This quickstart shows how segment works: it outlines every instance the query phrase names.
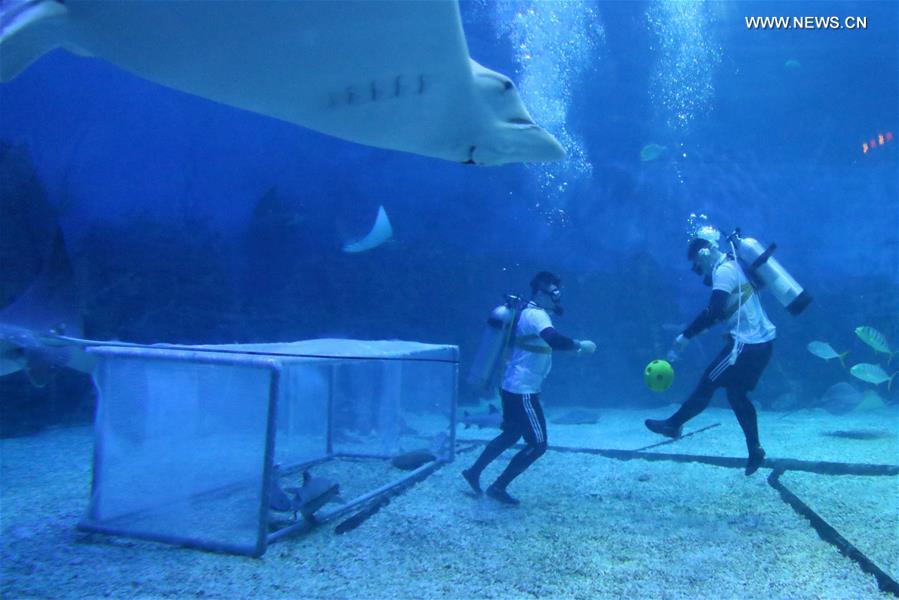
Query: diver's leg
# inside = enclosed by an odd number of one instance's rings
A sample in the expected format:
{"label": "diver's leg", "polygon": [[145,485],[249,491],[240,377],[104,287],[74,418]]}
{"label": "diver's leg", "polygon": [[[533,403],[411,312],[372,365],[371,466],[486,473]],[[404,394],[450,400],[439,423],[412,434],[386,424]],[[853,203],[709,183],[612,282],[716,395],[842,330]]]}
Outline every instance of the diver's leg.
{"label": "diver's leg", "polygon": [[462,472],[463,476],[477,495],[482,492],[479,481],[481,474],[486,467],[501,454],[516,443],[522,435],[522,420],[519,413],[522,413],[521,400],[522,396],[501,390],[503,412],[502,433],[489,442],[479,457],[470,468]]}
{"label": "diver's leg", "polygon": [[744,433],[746,441],[747,447],[750,453],[755,449],[759,448],[760,446],[757,422],[757,413],[752,403],[748,397],[747,392],[742,386],[733,385],[727,388],[727,397],[730,404]]}
{"label": "diver's leg", "polygon": [[518,476],[545,453],[547,446],[547,435],[545,417],[540,403],[538,394],[524,394],[522,400],[523,408],[528,424],[524,427],[523,434],[527,445],[515,455],[506,468],[488,490],[488,495],[500,501],[511,504],[518,504],[518,500],[510,496],[506,491],[506,487]]}
{"label": "diver's leg", "polygon": [[732,339],[708,366],[693,392],[676,412],[670,418],[661,420],[647,419],[645,423],[646,427],[652,431],[675,439],[680,437],[682,426],[688,421],[698,415],[707,408],[716,389],[721,386],[727,378],[727,371],[731,366],[729,362],[733,341]]}
{"label": "diver's leg", "polygon": [[748,392],[754,389],[771,356],[772,344],[768,342],[763,344],[754,344],[745,346],[734,366],[733,374],[727,386],[727,397],[730,404],[744,433],[748,453],[748,457],[745,474],[750,475],[760,468],[765,458],[765,452],[760,443],[758,429],[756,410],[748,396]]}
{"label": "diver's leg", "polygon": [[463,476],[475,492],[479,494],[482,492],[479,481],[482,471],[494,460],[507,449],[515,444],[521,436],[520,431],[503,431],[500,435],[495,438],[486,446],[477,460],[470,468],[462,472]]}
{"label": "diver's leg", "polygon": [[715,390],[717,386],[705,376],[703,376],[696,388],[682,405],[667,421],[678,428],[705,410],[708,406]]}

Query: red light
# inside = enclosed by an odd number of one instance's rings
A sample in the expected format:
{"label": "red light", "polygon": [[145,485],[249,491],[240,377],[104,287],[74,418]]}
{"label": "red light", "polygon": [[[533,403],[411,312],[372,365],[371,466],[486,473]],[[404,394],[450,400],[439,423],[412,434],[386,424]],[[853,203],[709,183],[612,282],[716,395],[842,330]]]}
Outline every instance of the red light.
{"label": "red light", "polygon": [[869,146],[870,144],[871,148],[875,148],[877,145],[876,140],[874,140],[873,137],[869,142]]}
{"label": "red light", "polygon": [[886,135],[886,139],[887,141],[891,141],[893,137],[893,133],[891,132],[887,132]]}

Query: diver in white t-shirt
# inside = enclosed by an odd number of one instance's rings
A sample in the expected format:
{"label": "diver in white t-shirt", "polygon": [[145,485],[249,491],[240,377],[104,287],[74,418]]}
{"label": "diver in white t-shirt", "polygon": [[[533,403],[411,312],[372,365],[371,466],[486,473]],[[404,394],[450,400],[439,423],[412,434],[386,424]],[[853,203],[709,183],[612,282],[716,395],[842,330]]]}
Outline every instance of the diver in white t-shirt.
{"label": "diver in white t-shirt", "polygon": [[553,350],[570,350],[585,354],[592,354],[597,347],[592,341],[571,339],[556,332],[548,311],[558,315],[562,314],[560,280],[556,275],[545,271],[537,274],[531,282],[532,297],[521,311],[516,323],[511,346],[511,355],[506,364],[501,389],[503,412],[502,433],[488,444],[473,466],[463,472],[463,476],[477,494],[481,494],[480,477],[483,470],[504,451],[512,446],[521,438],[525,438],[526,446],[514,456],[506,468],[486,492],[491,498],[507,504],[519,504],[518,500],[508,494],[506,487],[545,452],[547,447],[546,423],[539,399],[542,384],[551,369]]}
{"label": "diver in white t-shirt", "polygon": [[711,240],[700,237],[693,238],[688,247],[688,258],[693,264],[693,271],[704,277],[704,282],[713,288],[708,305],[699,315],[676,339],[668,358],[675,362],[691,339],[718,322],[727,320],[730,340],[705,371],[697,387],[674,415],[664,420],[646,419],[645,424],[651,431],[674,438],[680,437],[683,424],[699,414],[707,407],[715,390],[722,387],[744,433],[748,450],[748,459],[745,471],[747,476],[755,472],[763,463],[766,454],[759,441],[756,411],[747,394],[754,389],[771,356],[776,330],[764,311],[755,288],[733,256],[721,252]]}

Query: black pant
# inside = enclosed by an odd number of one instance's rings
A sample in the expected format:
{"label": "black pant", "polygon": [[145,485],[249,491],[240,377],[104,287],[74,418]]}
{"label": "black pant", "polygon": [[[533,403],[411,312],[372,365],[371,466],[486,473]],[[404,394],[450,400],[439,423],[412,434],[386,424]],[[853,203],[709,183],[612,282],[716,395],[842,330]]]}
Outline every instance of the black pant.
{"label": "black pant", "polygon": [[479,476],[484,469],[503,452],[515,444],[523,436],[527,445],[516,454],[494,484],[498,488],[503,489],[535,461],[545,453],[547,446],[546,423],[542,408],[539,401],[539,394],[516,394],[501,389],[503,413],[502,433],[489,443],[470,470]]}
{"label": "black pant", "polygon": [[737,343],[737,361],[731,366],[730,357],[735,343],[732,339],[707,368],[696,388],[676,413],[667,420],[675,426],[680,426],[699,414],[708,406],[715,390],[724,386],[731,407],[735,414],[746,438],[747,447],[751,451],[760,445],[757,422],[757,413],[748,396],[748,392],[753,390],[772,355],[773,343],[747,344]]}

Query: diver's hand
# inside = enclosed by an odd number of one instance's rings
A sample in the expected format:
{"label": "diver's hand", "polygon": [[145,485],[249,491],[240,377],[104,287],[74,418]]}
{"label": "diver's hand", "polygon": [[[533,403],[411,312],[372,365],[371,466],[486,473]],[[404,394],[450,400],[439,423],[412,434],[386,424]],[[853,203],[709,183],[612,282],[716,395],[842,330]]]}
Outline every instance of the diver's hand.
{"label": "diver's hand", "polygon": [[596,345],[593,341],[587,340],[577,340],[578,348],[577,352],[579,353],[590,354],[594,353],[596,349]]}
{"label": "diver's hand", "polygon": [[675,339],[673,344],[666,357],[668,361],[672,363],[680,360],[680,356],[689,344],[690,340],[680,333]]}

